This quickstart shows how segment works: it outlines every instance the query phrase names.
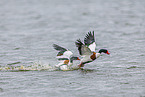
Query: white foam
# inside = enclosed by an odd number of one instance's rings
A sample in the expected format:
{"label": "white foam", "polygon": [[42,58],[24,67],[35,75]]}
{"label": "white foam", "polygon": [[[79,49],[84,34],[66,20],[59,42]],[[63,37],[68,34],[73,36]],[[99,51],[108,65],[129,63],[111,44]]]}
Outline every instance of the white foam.
{"label": "white foam", "polygon": [[10,65],[2,66],[0,67],[0,71],[40,71],[45,70],[52,71],[59,70],[66,71],[70,71],[78,69],[78,66],[73,66],[66,69],[61,68],[49,65],[50,64],[45,64],[41,62],[35,62],[35,63],[29,66],[19,65],[21,66],[8,66]]}
{"label": "white foam", "polygon": [[32,64],[34,65],[26,66],[22,65],[18,66],[8,66],[8,65],[0,67],[0,70],[3,71],[12,71],[10,70],[15,71],[34,71],[47,70],[51,70],[54,68],[52,66],[44,64],[36,63]]}

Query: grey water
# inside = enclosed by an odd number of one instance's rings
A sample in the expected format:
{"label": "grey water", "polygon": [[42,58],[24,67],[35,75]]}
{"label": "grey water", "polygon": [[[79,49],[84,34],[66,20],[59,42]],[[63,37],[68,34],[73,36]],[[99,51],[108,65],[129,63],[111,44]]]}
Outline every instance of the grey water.
{"label": "grey water", "polygon": [[95,31],[95,38],[97,46],[97,51],[101,48],[106,48],[110,53],[110,55],[103,54],[100,58],[89,64],[86,64],[84,70],[64,71],[20,71],[16,72],[12,71],[0,71],[0,97],[145,97],[145,0],[1,0],[0,3],[0,66],[10,65],[14,66],[18,66],[22,65],[27,66],[31,65],[35,62],[41,61],[46,64],[53,66],[58,63],[55,57],[56,57],[57,51],[54,50],[52,46],[54,43],[60,45],[73,51],[74,55],[79,56],[77,49],[75,45],[75,41],[80,38],[82,40],[88,31]]}

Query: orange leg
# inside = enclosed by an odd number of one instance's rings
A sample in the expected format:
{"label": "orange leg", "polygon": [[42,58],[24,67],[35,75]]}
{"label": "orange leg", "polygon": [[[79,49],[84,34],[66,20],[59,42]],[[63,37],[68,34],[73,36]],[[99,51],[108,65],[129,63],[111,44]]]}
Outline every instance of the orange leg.
{"label": "orange leg", "polygon": [[79,66],[79,68],[84,67],[84,65],[85,64],[81,63],[77,66]]}

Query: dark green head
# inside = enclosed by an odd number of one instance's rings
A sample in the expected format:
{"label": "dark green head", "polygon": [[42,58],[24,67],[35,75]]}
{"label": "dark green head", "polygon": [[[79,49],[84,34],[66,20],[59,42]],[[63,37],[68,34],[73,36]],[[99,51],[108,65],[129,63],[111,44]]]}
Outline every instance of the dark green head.
{"label": "dark green head", "polygon": [[108,50],[104,49],[100,49],[99,51],[100,55],[102,52],[109,55],[110,53],[109,54]]}
{"label": "dark green head", "polygon": [[79,57],[73,57],[73,55],[70,59],[71,64],[73,61],[74,60],[80,60]]}

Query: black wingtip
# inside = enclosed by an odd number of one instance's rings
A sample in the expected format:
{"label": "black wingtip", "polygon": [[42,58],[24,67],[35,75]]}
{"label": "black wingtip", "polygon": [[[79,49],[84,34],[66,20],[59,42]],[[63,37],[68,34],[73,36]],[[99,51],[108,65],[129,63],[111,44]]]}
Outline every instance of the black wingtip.
{"label": "black wingtip", "polygon": [[93,43],[94,41],[95,43],[94,32],[94,31],[91,32],[90,30],[86,35],[84,39],[84,41],[85,45],[89,45]]}
{"label": "black wingtip", "polygon": [[53,44],[54,49],[60,51],[66,51],[68,50],[56,44]]}
{"label": "black wingtip", "polygon": [[55,44],[53,44],[54,49],[57,45]]}
{"label": "black wingtip", "polygon": [[94,36],[94,31],[92,32],[93,34],[93,38]]}
{"label": "black wingtip", "polygon": [[90,37],[94,38],[94,31],[90,32],[92,31],[89,31],[88,34],[86,34],[87,37],[85,38],[89,37],[88,38]]}
{"label": "black wingtip", "polygon": [[81,40],[79,39],[75,42],[76,46],[77,48],[78,46],[79,54],[82,55],[81,49],[83,44]]}
{"label": "black wingtip", "polygon": [[56,51],[59,46],[57,44],[53,44],[54,49],[55,49]]}
{"label": "black wingtip", "polygon": [[83,46],[83,44],[79,38],[75,43],[76,45],[76,47],[80,47],[82,44]]}

